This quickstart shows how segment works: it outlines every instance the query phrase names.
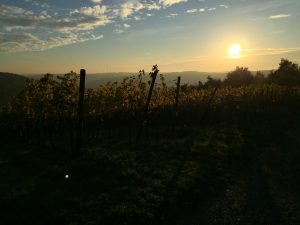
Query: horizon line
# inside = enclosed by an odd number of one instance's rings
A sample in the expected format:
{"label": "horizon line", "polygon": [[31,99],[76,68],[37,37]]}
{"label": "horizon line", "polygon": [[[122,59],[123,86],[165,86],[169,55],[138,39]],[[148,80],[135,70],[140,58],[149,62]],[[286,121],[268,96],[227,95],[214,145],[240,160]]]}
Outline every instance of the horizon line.
{"label": "horizon line", "polygon": [[[29,76],[43,75],[47,74],[58,75],[63,75],[68,73],[72,71],[79,74],[79,71],[69,70],[71,71],[62,73],[57,72],[51,73],[53,72],[48,72],[30,73],[31,72],[25,73],[21,73],[6,71],[0,71],[0,73],[9,73],[18,75]],[[186,70],[184,71],[174,71],[162,72],[159,74],[174,73],[185,73],[189,72],[204,73],[227,73],[235,70],[221,71],[204,71],[190,70]],[[88,72],[87,68],[86,70],[86,74],[94,75],[99,74],[116,74],[127,73],[125,74],[133,73],[137,74],[140,72],[138,71],[134,71],[136,72],[130,71],[119,71],[101,72]],[[273,68],[273,69],[250,70],[252,69],[248,70],[252,72],[267,71],[271,71],[275,69]],[[150,71],[146,71],[145,69],[145,73],[152,72]],[[248,67],[244,67],[244,68],[248,68],[249,69]]]}

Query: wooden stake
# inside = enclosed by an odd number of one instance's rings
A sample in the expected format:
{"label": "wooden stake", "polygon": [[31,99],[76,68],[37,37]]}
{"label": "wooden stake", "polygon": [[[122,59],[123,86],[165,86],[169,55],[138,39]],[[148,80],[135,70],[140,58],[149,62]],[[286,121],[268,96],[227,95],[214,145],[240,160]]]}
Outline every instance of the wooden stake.
{"label": "wooden stake", "polygon": [[77,139],[77,143],[76,148],[74,154],[76,156],[80,155],[81,151],[82,141],[82,133],[83,125],[84,107],[84,99],[85,87],[85,83],[86,71],[83,69],[81,69],[80,72],[80,82],[79,95],[78,114],[78,122]]}
{"label": "wooden stake", "polygon": [[142,134],[143,128],[145,123],[147,119],[147,116],[149,108],[150,102],[152,95],[152,94],[154,87],[157,75],[159,71],[157,65],[154,65],[152,69],[153,72],[151,74],[152,79],[148,95],[145,107],[144,113],[138,134],[138,138],[137,136],[138,141],[139,141]]}
{"label": "wooden stake", "polygon": [[177,79],[176,88],[175,103],[174,107],[175,111],[175,116],[177,119],[178,115],[178,108],[179,100],[180,86],[181,78],[180,75]]}

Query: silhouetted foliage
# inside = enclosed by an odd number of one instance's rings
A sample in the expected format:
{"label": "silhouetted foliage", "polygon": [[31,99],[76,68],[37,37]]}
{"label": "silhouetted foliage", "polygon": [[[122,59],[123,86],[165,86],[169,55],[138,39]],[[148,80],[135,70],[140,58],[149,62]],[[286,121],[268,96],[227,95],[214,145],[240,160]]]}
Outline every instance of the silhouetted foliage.
{"label": "silhouetted foliage", "polygon": [[27,79],[25,89],[21,91],[17,97],[11,102],[12,115],[16,114],[16,118],[20,119],[24,119],[43,120],[50,118],[73,118],[76,116],[78,88],[78,78],[77,74],[72,71],[62,76],[58,76],[56,80],[53,75],[47,74],[39,80]]}
{"label": "silhouetted foliage", "polygon": [[223,83],[225,86],[234,87],[238,87],[251,84],[254,80],[254,78],[251,72],[245,67],[235,67],[237,68],[233,71],[228,73]]}
{"label": "silhouetted foliage", "polygon": [[25,87],[26,83],[26,77],[14,74],[8,73],[0,72],[0,108],[5,105],[14,97]]}
{"label": "silhouetted foliage", "polygon": [[273,83],[275,83],[281,85],[293,86],[294,85],[300,85],[300,69],[298,65],[298,64],[292,62],[286,59],[281,59],[281,61],[279,64],[279,68],[276,70],[271,72],[269,76],[268,77],[268,82]]}
{"label": "silhouetted foliage", "polygon": [[[180,86],[179,108],[184,111],[180,114],[184,120],[191,120],[195,123],[205,120],[202,115],[209,109],[224,115],[230,115],[236,110],[245,109],[251,106],[254,109],[266,104],[275,104],[287,100],[292,96],[297,96],[299,88],[289,88],[274,84],[266,84],[263,72],[257,72],[254,77],[247,68],[239,67],[228,74],[224,82],[209,76],[204,84],[192,85],[184,84]],[[31,135],[41,134],[41,130],[47,131],[43,134],[46,138],[49,133],[68,130],[72,137],[77,114],[78,100],[78,75],[72,71],[64,76],[55,77],[51,74],[47,74],[39,80],[28,79],[25,89],[3,110],[5,121],[23,129],[21,133],[28,133],[27,137]],[[91,128],[90,134],[96,130],[96,137],[99,133],[99,129],[115,127],[134,127],[144,108],[151,78],[151,73],[147,75],[143,69],[138,74],[124,79],[121,83],[115,82],[109,82],[104,85],[100,85],[98,89],[87,89],[85,93],[85,126]],[[163,75],[160,75],[154,89],[149,108],[149,117],[161,125],[165,122],[172,123],[172,115],[174,115],[174,106],[176,86],[168,86]],[[287,67],[291,67],[298,71],[297,65],[288,63]]]}
{"label": "silhouetted foliage", "polygon": [[204,84],[200,81],[198,81],[198,86],[197,84],[198,89],[199,89],[203,88]]}
{"label": "silhouetted foliage", "polygon": [[215,79],[209,76],[208,75],[207,80],[203,86],[205,88],[213,88],[218,87],[221,81],[219,79]]}
{"label": "silhouetted foliage", "polygon": [[255,74],[253,83],[257,85],[261,85],[265,83],[266,81],[265,75],[261,72],[259,71],[257,72],[255,73],[257,74]]}

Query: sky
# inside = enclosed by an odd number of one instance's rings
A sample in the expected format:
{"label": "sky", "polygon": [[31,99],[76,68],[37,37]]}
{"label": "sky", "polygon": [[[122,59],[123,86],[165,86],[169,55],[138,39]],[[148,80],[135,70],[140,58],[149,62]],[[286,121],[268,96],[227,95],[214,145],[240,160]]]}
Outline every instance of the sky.
{"label": "sky", "polygon": [[[213,72],[234,70],[237,65],[247,67],[251,70],[259,70],[276,69],[281,58],[286,58],[300,65],[300,0],[63,0],[0,0],[0,71],[24,74],[66,73],[72,70],[78,73],[81,68],[86,69],[87,73],[108,72],[136,72],[142,69],[149,71],[153,65],[157,64],[161,72],[194,71]],[[227,50],[233,43],[240,48],[234,55]]]}

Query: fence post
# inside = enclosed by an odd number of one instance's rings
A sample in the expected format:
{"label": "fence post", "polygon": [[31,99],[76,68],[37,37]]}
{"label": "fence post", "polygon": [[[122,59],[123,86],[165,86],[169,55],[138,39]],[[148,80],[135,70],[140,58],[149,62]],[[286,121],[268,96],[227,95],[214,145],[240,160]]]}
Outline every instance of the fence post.
{"label": "fence post", "polygon": [[77,139],[77,143],[76,148],[74,154],[76,156],[80,155],[81,151],[82,141],[82,135],[83,123],[84,105],[84,99],[85,87],[85,83],[86,71],[83,69],[81,69],[80,72],[80,82],[79,95],[78,114],[78,122]]}
{"label": "fence post", "polygon": [[180,86],[181,78],[182,77],[178,76],[176,85],[176,89],[175,102],[175,108],[174,106],[175,112],[175,116],[177,119],[178,115],[178,110],[179,98]]}
{"label": "fence post", "polygon": [[153,72],[149,74],[151,74],[152,79],[148,95],[145,107],[145,109],[142,120],[138,134],[138,136],[137,138],[139,142],[141,136],[145,121],[146,121],[147,116],[149,108],[150,102],[152,95],[152,91],[153,93],[154,86],[158,72],[159,72],[158,67],[157,65],[154,65],[152,69]]}

